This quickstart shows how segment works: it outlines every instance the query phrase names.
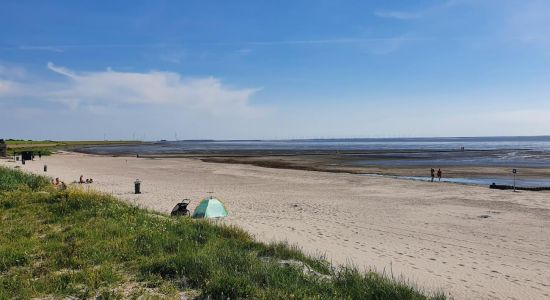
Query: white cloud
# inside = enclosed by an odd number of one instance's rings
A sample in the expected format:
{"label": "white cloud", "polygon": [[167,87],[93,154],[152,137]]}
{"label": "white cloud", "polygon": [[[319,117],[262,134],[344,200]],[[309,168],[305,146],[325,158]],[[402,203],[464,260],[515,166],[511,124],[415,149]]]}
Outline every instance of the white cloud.
{"label": "white cloud", "polygon": [[73,109],[80,108],[96,112],[105,111],[109,108],[138,106],[163,106],[183,110],[189,110],[219,115],[243,114],[248,116],[263,113],[262,109],[250,105],[250,98],[258,89],[247,88],[243,89],[229,88],[218,79],[213,77],[201,78],[183,78],[180,74],[173,72],[152,71],[148,72],[120,72],[111,70],[96,72],[76,72],[64,67],[57,66],[50,62],[47,66],[50,70],[62,76],[60,81],[27,82],[10,80],[0,80],[0,100],[13,99],[23,99],[29,101],[47,101],[61,103]]}
{"label": "white cloud", "polygon": [[65,68],[56,66],[51,62],[48,62],[47,67],[51,70],[59,74],[64,75],[73,79],[74,79],[78,76],[75,74],[71,71]]}
{"label": "white cloud", "polygon": [[0,79],[3,78],[10,78],[21,79],[25,77],[26,76],[26,72],[24,68],[11,66],[0,65]]}

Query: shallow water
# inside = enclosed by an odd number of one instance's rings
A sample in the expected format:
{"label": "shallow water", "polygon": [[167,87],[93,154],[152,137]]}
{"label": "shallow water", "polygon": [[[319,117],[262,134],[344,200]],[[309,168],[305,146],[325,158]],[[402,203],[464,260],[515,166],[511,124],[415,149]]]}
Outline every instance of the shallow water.
{"label": "shallow water", "polygon": [[456,151],[426,151],[418,150],[405,153],[399,152],[389,152],[377,154],[357,155],[350,164],[358,166],[484,166],[507,167],[539,167],[550,166],[550,151],[545,151],[525,149],[520,150],[512,149],[500,149],[498,150],[478,150]]}
{"label": "shallow water", "polygon": [[462,166],[550,167],[550,135],[541,137],[486,137],[464,138],[412,138],[390,139],[337,139],[315,140],[288,140],[230,141],[166,141],[140,145],[102,146],[86,147],[84,151],[97,154],[164,154],[187,153],[223,153],[246,152],[258,154],[272,154],[283,153],[287,154],[310,153],[335,153],[341,150],[343,156],[349,158],[347,164],[363,166],[397,166],[404,165],[409,166],[422,165],[445,166],[451,165]]}
{"label": "shallow water", "polygon": [[[472,177],[469,178],[442,178],[441,182],[464,184],[471,185],[488,186],[494,183],[498,185],[514,185],[514,178],[492,178]],[[526,179],[522,178],[517,178],[515,182],[516,186],[521,187],[550,187],[550,179],[540,178],[530,178]],[[427,181],[431,181],[431,177],[411,176],[395,176],[391,175],[369,174],[363,174],[368,176],[383,177],[389,177],[393,178],[410,180]],[[439,182],[436,177],[433,182]]]}
{"label": "shallow water", "polygon": [[351,139],[314,139],[292,140],[245,140],[165,141],[144,145],[99,146],[104,149],[108,148],[115,152],[127,149],[161,153],[166,152],[196,151],[235,150],[350,150],[390,150],[395,149],[404,150],[413,149],[436,150],[459,150],[462,146],[467,150],[489,150],[512,149],[524,149],[544,151],[550,151],[550,136],[528,136],[524,137],[471,137],[449,138],[373,138]]}

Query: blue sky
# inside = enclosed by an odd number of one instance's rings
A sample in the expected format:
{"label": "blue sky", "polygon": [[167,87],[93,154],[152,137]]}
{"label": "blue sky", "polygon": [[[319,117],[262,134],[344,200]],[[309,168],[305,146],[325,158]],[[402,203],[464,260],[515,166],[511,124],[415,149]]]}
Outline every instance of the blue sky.
{"label": "blue sky", "polygon": [[2,1],[0,13],[0,85],[0,137],[39,139],[113,139],[215,138],[220,139],[442,136],[535,135],[550,134],[550,2],[502,0],[393,1]]}

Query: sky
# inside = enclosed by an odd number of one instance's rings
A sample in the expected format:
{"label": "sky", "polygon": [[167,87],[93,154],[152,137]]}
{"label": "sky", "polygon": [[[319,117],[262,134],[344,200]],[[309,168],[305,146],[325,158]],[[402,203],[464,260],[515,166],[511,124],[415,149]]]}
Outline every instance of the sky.
{"label": "sky", "polygon": [[0,138],[71,140],[138,139],[262,139],[550,135],[550,0],[338,1],[313,0],[243,1],[0,1]]}

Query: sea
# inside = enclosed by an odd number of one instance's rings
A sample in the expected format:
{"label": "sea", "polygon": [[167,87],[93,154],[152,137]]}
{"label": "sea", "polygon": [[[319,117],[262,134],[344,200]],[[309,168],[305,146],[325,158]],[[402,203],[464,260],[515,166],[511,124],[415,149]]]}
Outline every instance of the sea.
{"label": "sea", "polygon": [[[505,167],[511,170],[525,168],[550,168],[550,136],[511,136],[509,137],[460,137],[416,138],[365,138],[343,139],[300,139],[278,140],[204,140],[158,141],[135,145],[94,146],[79,150],[90,153],[116,155],[129,154],[156,155],[171,154],[222,154],[235,153],[264,155],[283,154],[287,155],[298,154],[339,154],[351,158],[344,163],[360,166],[434,166]],[[497,181],[497,185],[513,183],[510,175],[502,178],[449,178],[444,180],[457,183],[483,185]],[[518,176],[515,183],[527,186],[550,186],[550,178],[527,178]],[[424,177],[403,177],[404,179],[419,180],[429,180]]]}

